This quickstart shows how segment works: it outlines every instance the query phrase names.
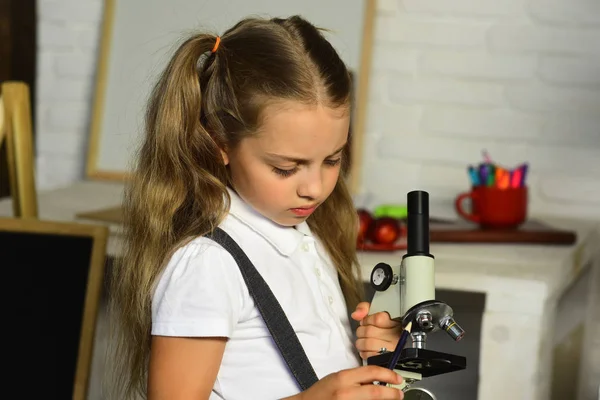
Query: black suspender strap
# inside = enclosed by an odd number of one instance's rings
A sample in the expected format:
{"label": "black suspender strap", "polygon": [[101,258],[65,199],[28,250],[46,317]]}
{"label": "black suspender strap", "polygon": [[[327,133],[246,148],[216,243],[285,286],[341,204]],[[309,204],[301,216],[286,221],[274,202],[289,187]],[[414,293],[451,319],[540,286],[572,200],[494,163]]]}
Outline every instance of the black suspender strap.
{"label": "black suspender strap", "polygon": [[216,228],[213,233],[206,236],[219,244],[230,253],[238,265],[250,293],[275,343],[302,391],[307,389],[319,380],[301,344],[283,310],[269,287],[242,249],[227,233],[220,228]]}

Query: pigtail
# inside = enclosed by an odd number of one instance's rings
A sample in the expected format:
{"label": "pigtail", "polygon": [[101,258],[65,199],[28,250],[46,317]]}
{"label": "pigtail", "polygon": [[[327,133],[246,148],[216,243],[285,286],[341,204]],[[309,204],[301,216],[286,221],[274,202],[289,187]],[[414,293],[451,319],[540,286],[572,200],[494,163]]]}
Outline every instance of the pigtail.
{"label": "pigtail", "polygon": [[[115,374],[112,381],[116,398],[128,398],[145,392],[151,335],[151,306],[154,283],[161,272],[168,257],[180,241],[190,236],[204,234],[219,224],[224,216],[227,174],[220,151],[219,144],[202,123],[202,115],[206,113],[202,108],[206,87],[201,87],[200,75],[206,70],[207,65],[217,63],[216,54],[211,53],[215,43],[215,37],[210,35],[197,35],[184,42],[176,51],[153,90],[146,115],[145,140],[139,151],[137,165],[127,188],[124,204],[125,228],[125,255],[114,267],[111,286],[111,314],[114,318],[114,362],[118,363],[110,368]],[[202,81],[208,86],[218,84],[209,78]]]}

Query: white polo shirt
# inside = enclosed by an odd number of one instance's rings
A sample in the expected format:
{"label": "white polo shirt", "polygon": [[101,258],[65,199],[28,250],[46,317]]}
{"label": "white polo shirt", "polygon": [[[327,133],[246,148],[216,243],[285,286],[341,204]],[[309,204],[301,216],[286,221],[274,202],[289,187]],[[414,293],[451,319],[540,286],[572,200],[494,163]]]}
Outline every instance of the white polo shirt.
{"label": "white polo shirt", "polygon": [[[199,237],[176,251],[158,281],[152,304],[152,335],[194,337],[220,336],[228,338],[223,358],[210,399],[245,400],[278,399],[298,393],[299,389],[254,304],[236,262],[227,251],[210,239]],[[242,248],[269,286],[280,304],[296,333],[319,379],[331,373],[360,365],[336,269],[319,241],[304,222],[295,227],[282,227],[260,215],[230,189],[232,201],[229,214],[221,226]]]}

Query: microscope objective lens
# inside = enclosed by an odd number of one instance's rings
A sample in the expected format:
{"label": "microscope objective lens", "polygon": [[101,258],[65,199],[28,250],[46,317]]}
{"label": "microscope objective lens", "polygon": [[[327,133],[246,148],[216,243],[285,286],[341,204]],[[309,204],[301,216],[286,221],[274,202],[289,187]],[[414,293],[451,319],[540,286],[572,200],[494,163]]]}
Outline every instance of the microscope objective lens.
{"label": "microscope objective lens", "polygon": [[458,341],[460,341],[463,337],[465,333],[465,332],[456,322],[452,317],[450,317],[445,320],[443,325],[442,328],[451,336],[453,340]]}

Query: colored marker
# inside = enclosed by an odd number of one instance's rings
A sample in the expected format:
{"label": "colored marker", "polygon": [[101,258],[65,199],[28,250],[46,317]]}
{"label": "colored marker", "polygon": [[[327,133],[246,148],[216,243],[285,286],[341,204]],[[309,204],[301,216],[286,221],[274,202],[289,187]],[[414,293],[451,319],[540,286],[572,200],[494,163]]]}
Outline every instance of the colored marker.
{"label": "colored marker", "polygon": [[522,180],[522,172],[521,168],[515,168],[511,173],[510,181],[510,185],[512,188],[516,188],[520,187]]}
{"label": "colored marker", "polygon": [[482,154],[486,164],[492,164],[492,161],[490,156],[486,149],[482,150]]}
{"label": "colored marker", "polygon": [[489,166],[486,164],[480,164],[479,169],[479,173],[480,181],[482,185],[487,185],[489,172]]}
{"label": "colored marker", "polygon": [[528,170],[528,164],[526,163],[524,163],[521,168],[522,173],[521,174],[520,187],[525,187],[526,185],[526,178]]}
{"label": "colored marker", "polygon": [[496,170],[496,186],[501,189],[505,189],[509,187],[510,173],[506,169],[499,167]]}
{"label": "colored marker", "polygon": [[496,167],[492,164],[488,164],[488,174],[486,183],[488,187],[490,187],[494,186],[495,180],[496,175],[495,174]]}
{"label": "colored marker", "polygon": [[480,185],[480,181],[478,173],[472,165],[471,164],[468,168],[468,171],[471,182],[473,186],[478,186]]}

